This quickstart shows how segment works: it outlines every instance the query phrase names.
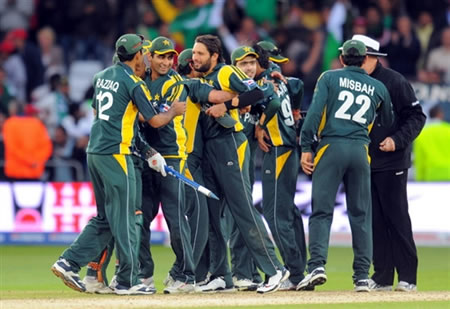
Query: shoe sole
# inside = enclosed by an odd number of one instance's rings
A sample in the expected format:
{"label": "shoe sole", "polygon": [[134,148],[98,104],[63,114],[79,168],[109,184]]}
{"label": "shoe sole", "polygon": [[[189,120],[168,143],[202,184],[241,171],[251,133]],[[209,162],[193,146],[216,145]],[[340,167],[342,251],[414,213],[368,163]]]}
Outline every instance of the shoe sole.
{"label": "shoe sole", "polygon": [[80,292],[85,292],[85,289],[79,287],[71,281],[67,279],[63,273],[54,266],[52,266],[51,271],[58,277],[62,280],[65,285],[74,290]]}
{"label": "shoe sole", "polygon": [[355,288],[355,292],[370,292],[370,291],[369,287],[365,286],[367,287],[357,287]]}
{"label": "shoe sole", "polygon": [[233,288],[236,289],[238,291],[256,291],[258,287],[258,285],[253,285],[251,286],[240,287],[236,286]]}
{"label": "shoe sole", "polygon": [[300,286],[299,286],[295,289],[298,291],[314,291],[315,287],[316,286],[323,285],[327,280],[327,276],[324,274],[319,274],[315,276],[311,278],[311,279],[307,284]]}
{"label": "shoe sole", "polygon": [[408,293],[411,292],[416,292],[417,290],[404,289],[400,288],[395,288],[395,291],[400,292],[404,292]]}
{"label": "shoe sole", "polygon": [[163,293],[166,294],[189,294],[197,292],[195,290],[185,291],[179,291],[181,290],[173,291],[163,290]]}

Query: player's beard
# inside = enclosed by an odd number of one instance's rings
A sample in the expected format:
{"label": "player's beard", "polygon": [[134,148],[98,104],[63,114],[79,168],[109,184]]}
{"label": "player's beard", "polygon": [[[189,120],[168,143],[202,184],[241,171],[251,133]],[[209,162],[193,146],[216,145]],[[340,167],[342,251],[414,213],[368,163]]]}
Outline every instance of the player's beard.
{"label": "player's beard", "polygon": [[194,62],[194,67],[195,71],[199,72],[204,73],[209,71],[211,67],[211,58],[209,58],[207,62],[201,65],[197,68],[196,66],[195,68],[195,64]]}

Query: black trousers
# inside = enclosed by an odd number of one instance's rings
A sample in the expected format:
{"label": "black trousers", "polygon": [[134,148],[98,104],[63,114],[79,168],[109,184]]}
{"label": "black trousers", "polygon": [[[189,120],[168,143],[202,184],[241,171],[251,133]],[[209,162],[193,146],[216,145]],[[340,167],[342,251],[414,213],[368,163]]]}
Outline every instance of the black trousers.
{"label": "black trousers", "polygon": [[372,226],[373,232],[373,255],[374,273],[372,278],[376,283],[384,285],[393,285],[395,270],[398,274],[398,281],[405,281],[416,285],[417,277],[418,257],[413,237],[410,217],[408,212],[407,187],[407,170],[391,170],[393,171],[372,172],[371,177],[372,209],[373,213],[372,218],[373,222]]}

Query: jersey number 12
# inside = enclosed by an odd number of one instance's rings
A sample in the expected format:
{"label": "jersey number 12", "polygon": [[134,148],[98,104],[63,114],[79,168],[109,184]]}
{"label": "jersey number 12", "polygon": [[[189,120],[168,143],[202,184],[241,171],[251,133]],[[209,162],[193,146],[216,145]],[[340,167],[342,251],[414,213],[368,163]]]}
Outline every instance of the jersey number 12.
{"label": "jersey number 12", "polygon": [[[97,94],[96,99],[98,102],[98,115],[100,119],[108,121],[109,119],[109,115],[105,114],[105,110],[106,111],[112,107],[113,101],[113,97],[111,93],[109,92],[103,92],[101,91]],[[107,101],[103,104],[104,99]]]}

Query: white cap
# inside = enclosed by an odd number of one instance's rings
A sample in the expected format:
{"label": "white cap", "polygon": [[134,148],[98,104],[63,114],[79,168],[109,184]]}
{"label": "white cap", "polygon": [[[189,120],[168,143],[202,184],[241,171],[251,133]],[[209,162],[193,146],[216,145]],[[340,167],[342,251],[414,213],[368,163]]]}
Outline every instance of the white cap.
{"label": "white cap", "polygon": [[362,42],[366,45],[367,49],[367,55],[380,56],[387,56],[387,54],[385,53],[381,53],[379,52],[380,44],[379,42],[369,37],[364,35],[356,34],[357,35],[353,35],[352,40],[357,40]]}

